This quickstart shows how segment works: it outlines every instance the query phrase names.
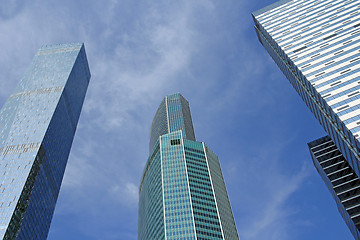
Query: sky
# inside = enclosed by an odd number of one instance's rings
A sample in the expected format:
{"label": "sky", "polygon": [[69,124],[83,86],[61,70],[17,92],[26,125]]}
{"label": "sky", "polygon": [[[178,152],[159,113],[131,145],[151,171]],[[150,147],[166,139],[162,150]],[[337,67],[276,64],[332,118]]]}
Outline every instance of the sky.
{"label": "sky", "polygon": [[92,77],[84,103],[48,237],[49,240],[72,239],[137,240],[138,190],[144,165],[148,157],[148,143],[151,123],[157,108],[165,95],[179,92],[189,101],[197,140],[205,142],[219,157],[240,239],[245,240],[354,239],[337,210],[336,204],[314,167],[306,143],[326,135],[323,129],[259,42],[254,31],[251,13],[274,2],[267,0],[195,0],[170,1],[122,0],[61,0],[2,0],[0,6],[0,101],[1,107],[11,94],[40,46],[63,43],[84,42]]}

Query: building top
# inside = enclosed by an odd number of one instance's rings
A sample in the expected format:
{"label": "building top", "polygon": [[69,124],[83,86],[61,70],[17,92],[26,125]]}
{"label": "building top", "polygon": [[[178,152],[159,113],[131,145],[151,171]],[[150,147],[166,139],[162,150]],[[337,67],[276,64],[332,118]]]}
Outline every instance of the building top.
{"label": "building top", "polygon": [[323,143],[326,142],[331,141],[331,138],[329,136],[326,136],[322,137],[313,141],[308,143],[308,146],[310,149],[316,146],[320,146],[322,142]]}
{"label": "building top", "polygon": [[150,132],[149,143],[149,151],[151,152],[152,149],[157,140],[160,136],[180,130],[182,130],[184,138],[196,141],[190,110],[189,103],[179,92],[175,94],[167,95],[163,100],[158,108],[153,120]]}
{"label": "building top", "polygon": [[67,52],[78,51],[85,45],[82,43],[66,43],[68,44],[64,44],[46,45],[41,47],[36,54],[36,56],[45,54],[49,54]]}
{"label": "building top", "polygon": [[252,14],[253,16],[257,16],[273,9],[289,2],[291,2],[294,0],[282,0],[278,1],[274,3],[263,8],[253,12]]}
{"label": "building top", "polygon": [[16,87],[15,91],[17,95],[25,93],[23,92],[38,89],[54,88],[64,84],[76,61],[81,61],[86,75],[86,80],[90,79],[90,72],[85,51],[84,44],[82,43],[76,43],[72,44],[61,44],[45,46],[39,49],[27,70]]}

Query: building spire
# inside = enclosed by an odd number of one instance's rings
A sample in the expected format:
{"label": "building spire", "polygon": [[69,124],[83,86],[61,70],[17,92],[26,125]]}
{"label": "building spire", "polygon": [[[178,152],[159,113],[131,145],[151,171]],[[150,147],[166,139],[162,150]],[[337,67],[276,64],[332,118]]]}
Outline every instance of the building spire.
{"label": "building spire", "polygon": [[152,149],[157,140],[160,136],[180,130],[183,132],[183,137],[190,140],[196,141],[192,120],[191,115],[189,104],[187,100],[179,93],[174,93],[176,94],[167,95],[163,100],[158,108],[153,120],[150,132],[149,147],[150,153]]}

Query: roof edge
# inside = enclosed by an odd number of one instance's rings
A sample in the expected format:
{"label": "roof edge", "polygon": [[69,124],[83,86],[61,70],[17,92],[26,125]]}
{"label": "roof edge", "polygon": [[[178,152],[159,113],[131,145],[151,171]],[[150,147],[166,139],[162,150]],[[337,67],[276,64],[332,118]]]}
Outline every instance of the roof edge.
{"label": "roof edge", "polygon": [[278,1],[263,8],[253,12],[252,11],[252,15],[255,17],[261,14],[271,10],[277,7],[292,1],[295,1],[293,0],[281,0],[279,1]]}

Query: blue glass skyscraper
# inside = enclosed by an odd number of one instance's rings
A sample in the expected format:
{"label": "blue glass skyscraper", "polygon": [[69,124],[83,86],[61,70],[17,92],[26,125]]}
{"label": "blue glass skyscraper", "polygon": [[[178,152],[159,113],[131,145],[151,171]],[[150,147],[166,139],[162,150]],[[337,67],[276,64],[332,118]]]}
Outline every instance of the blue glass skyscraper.
{"label": "blue glass skyscraper", "polygon": [[[328,137],[317,140],[309,144],[314,163],[319,172],[336,200],[340,212],[356,239],[360,239],[359,234],[360,225],[356,219],[360,214],[359,202],[354,200],[360,193],[360,188],[357,184],[360,176],[360,79],[360,54],[359,50],[360,38],[360,22],[359,1],[353,0],[281,0],[253,13],[256,32],[260,41],[282,71],[327,132]],[[337,150],[342,154],[341,158],[331,155]],[[356,174],[356,178],[349,177],[349,169]],[[345,190],[345,186],[350,188]]]}
{"label": "blue glass skyscraper", "polygon": [[139,190],[139,217],[138,240],[155,239],[184,239],[188,240],[223,239],[239,239],[218,158],[204,143],[196,141],[188,101],[180,94],[174,94],[165,97],[161,103],[156,113],[151,127],[150,140],[150,155],[145,166]]}
{"label": "blue glass skyscraper", "polygon": [[0,151],[1,155],[0,170],[0,239],[46,239],[54,210],[73,139],[90,78],[90,73],[83,44],[63,44],[65,45],[46,46],[40,49],[35,56],[30,66],[18,84],[14,92],[8,99],[0,112]]}

